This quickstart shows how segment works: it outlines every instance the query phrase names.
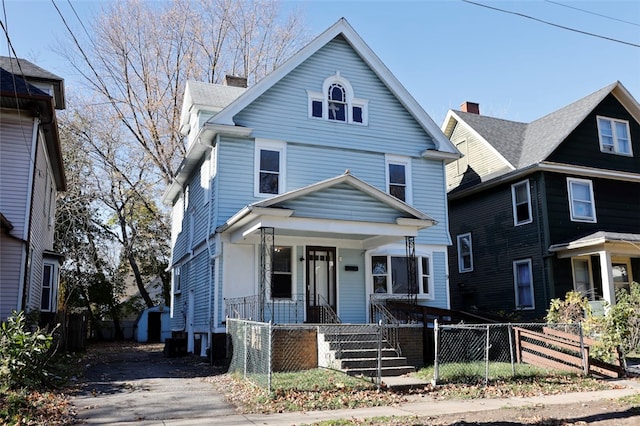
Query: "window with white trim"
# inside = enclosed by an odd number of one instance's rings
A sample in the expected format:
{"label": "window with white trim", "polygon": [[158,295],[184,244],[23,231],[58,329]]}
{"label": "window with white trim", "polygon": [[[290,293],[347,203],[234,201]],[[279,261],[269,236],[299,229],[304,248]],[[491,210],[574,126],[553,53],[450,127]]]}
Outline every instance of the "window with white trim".
{"label": "window with white trim", "polygon": [[291,299],[293,291],[292,257],[293,253],[292,247],[276,246],[274,247],[273,260],[273,267],[271,281],[270,295],[272,299]]}
{"label": "window with white trim", "polygon": [[308,99],[308,117],[313,118],[355,124],[368,125],[368,101],[363,99],[356,98],[352,87],[349,81],[338,73],[325,79],[322,86],[322,92],[307,91]]}
{"label": "window with white trim", "polygon": [[255,144],[255,157],[254,196],[276,195],[284,192],[286,176],[285,163],[286,165],[286,143],[281,141],[256,139]]}
{"label": "window with white trim", "polygon": [[513,261],[513,268],[515,292],[515,303],[517,309],[534,309],[534,297],[532,271],[532,264],[531,259],[526,259],[522,260]]}
{"label": "window with white trim", "polygon": [[[371,270],[373,285],[373,293],[378,294],[409,294],[408,258],[405,256],[383,255],[375,255],[371,257]],[[433,298],[433,291],[430,270],[431,272],[430,259],[428,256],[416,256],[416,284],[418,288],[414,289],[414,293],[429,298]]]}
{"label": "window with white trim", "polygon": [[521,182],[513,184],[511,187],[512,195],[512,202],[514,226],[532,223],[532,214],[530,190],[530,185],[528,180],[526,180]]}
{"label": "window with white trim", "polygon": [[460,273],[473,271],[473,261],[472,244],[471,233],[457,235],[458,264]]}
{"label": "window with white trim", "polygon": [[411,160],[409,157],[390,155],[385,155],[386,169],[386,180],[388,193],[398,199],[407,203],[411,204],[412,200],[411,175]]}
{"label": "window with white trim", "polygon": [[176,266],[178,267],[174,267],[174,273],[173,280],[174,278],[173,284],[174,290],[174,294],[178,294],[181,293],[181,266]]}
{"label": "window with white trim", "polygon": [[598,116],[597,119],[597,123],[600,147],[601,152],[608,153],[631,156],[633,155],[628,121]]}
{"label": "window with white trim", "polygon": [[596,217],[594,197],[592,182],[590,180],[571,178],[567,178],[568,192],[571,221],[596,223]]}
{"label": "window with white trim", "polygon": [[55,311],[55,294],[57,279],[57,272],[55,264],[46,262],[43,265],[41,296],[41,303],[40,310],[44,312],[50,312]]}

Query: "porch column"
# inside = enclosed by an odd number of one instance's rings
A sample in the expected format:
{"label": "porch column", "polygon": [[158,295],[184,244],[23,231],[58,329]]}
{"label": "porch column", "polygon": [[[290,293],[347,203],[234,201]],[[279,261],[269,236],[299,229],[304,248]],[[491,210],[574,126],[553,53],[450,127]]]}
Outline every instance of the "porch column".
{"label": "porch column", "polygon": [[259,321],[265,322],[265,306],[267,291],[271,286],[271,280],[273,260],[274,250],[274,228],[270,227],[260,228],[261,241],[260,246],[260,285],[258,299],[258,309]]}
{"label": "porch column", "polygon": [[600,260],[600,269],[602,284],[603,298],[612,305],[615,304],[615,290],[613,278],[613,274],[611,266],[611,254],[607,251],[600,251],[598,253]]}
{"label": "porch column", "polygon": [[412,304],[417,304],[418,285],[417,278],[417,269],[415,251],[415,237],[410,236],[406,236],[405,239],[406,246],[407,266],[408,290],[408,302]]}

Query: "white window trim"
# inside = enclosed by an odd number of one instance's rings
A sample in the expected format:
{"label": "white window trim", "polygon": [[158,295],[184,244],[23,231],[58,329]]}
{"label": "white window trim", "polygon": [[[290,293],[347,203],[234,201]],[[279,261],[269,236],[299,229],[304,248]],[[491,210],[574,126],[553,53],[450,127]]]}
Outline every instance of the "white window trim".
{"label": "white window trim", "polygon": [[179,266],[175,266],[174,269],[172,285],[173,287],[173,294],[177,294],[175,295],[181,294],[182,290],[181,285],[181,270],[182,266],[181,265]]}
{"label": "white window trim", "polygon": [[[533,222],[532,209],[531,195],[530,184],[529,180],[524,180],[511,185],[512,198],[512,202],[513,220],[514,226],[518,226],[528,224]],[[522,184],[526,184],[527,201],[528,207],[528,213],[529,219],[524,221],[518,222],[517,212],[516,195],[516,188]]]}
{"label": "white window trim", "polygon": [[[354,92],[352,86],[348,80],[340,75],[340,71],[335,74],[325,79],[322,86],[322,92],[319,92],[307,90],[308,102],[308,118],[319,120],[331,121],[332,122],[366,126],[368,125],[368,100],[354,97]],[[335,83],[339,84],[345,89],[346,101],[346,121],[333,120],[329,120],[328,113],[328,88]],[[313,101],[318,101],[322,102],[322,117],[313,117]],[[353,107],[360,107],[362,110],[362,123],[353,121]]]}
{"label": "white window trim", "polygon": [[[567,178],[567,184],[568,198],[570,213],[570,217],[571,221],[576,222],[597,223],[596,212],[596,208],[593,187],[592,181],[590,180],[574,178]],[[572,188],[572,183],[576,183],[588,185],[589,189],[591,203],[593,218],[583,217],[577,216],[574,212],[573,202],[574,200]]]}
{"label": "white window trim", "polygon": [[[457,238],[457,242],[458,264],[459,272],[461,273],[472,272],[474,268],[473,265],[473,254],[472,241],[472,237],[470,232],[458,235]],[[464,268],[462,258],[462,253],[461,249],[462,247],[461,240],[465,237],[469,237],[470,259],[470,268]]]}
{"label": "white window trim", "polygon": [[[270,284],[266,290],[267,295],[267,299],[269,302],[280,303],[297,303],[297,287],[296,283],[297,271],[296,269],[297,265],[297,248],[295,245],[279,244],[277,246],[291,248],[291,273],[290,271],[291,279],[291,298],[272,298],[271,291],[271,286]],[[259,262],[259,257],[260,255],[258,246],[256,246],[256,258]],[[259,264],[258,269],[259,271]]]}
{"label": "white window trim", "polygon": [[[598,130],[598,134],[600,149],[602,153],[619,155],[633,157],[633,149],[631,139],[631,135],[629,126],[629,122],[627,120],[615,119],[610,117],[600,116],[596,116],[596,121]],[[600,127],[600,120],[605,120],[611,122],[612,134],[614,151],[605,150],[602,139],[602,135]],[[627,135],[629,139],[629,153],[621,152],[619,146],[615,123],[620,123],[625,125],[627,130]]]}
{"label": "white window trim", "polygon": [[[58,267],[55,262],[43,261],[42,272],[42,286],[40,292],[40,312],[56,312],[57,310],[55,304],[56,299],[57,301],[58,273]],[[44,287],[44,270],[46,266],[50,266],[51,270],[49,283],[50,289],[49,294],[48,309],[42,309],[42,290]]]}
{"label": "white window trim", "polygon": [[260,193],[260,151],[264,150],[276,151],[280,152],[279,159],[278,195],[286,191],[286,142],[278,140],[264,139],[255,138],[254,163],[254,196],[260,198],[271,197],[278,194],[269,194]]}
{"label": "white window trim", "polygon": [[[370,252],[366,259],[367,291],[370,294],[374,294],[378,297],[391,297],[406,296],[406,293],[392,293],[392,271],[390,267],[391,257],[406,257],[406,251],[396,250],[389,250],[382,252]],[[435,300],[435,294],[433,268],[433,257],[432,253],[422,252],[416,252],[416,266],[417,280],[416,284],[418,288],[417,297],[421,300]],[[387,257],[387,293],[374,293],[373,288],[372,257]],[[423,279],[422,262],[422,258],[427,258],[429,270],[428,281],[428,293],[423,293],[422,277]]]}
{"label": "white window trim", "polygon": [[385,156],[385,173],[386,185],[385,192],[389,193],[390,180],[389,167],[390,164],[403,165],[405,169],[405,180],[406,184],[405,191],[405,198],[404,202],[410,205],[414,204],[413,203],[412,188],[412,180],[411,157],[397,155],[387,154]]}
{"label": "white window trim", "polygon": [[[513,261],[513,281],[514,285],[515,301],[516,309],[523,310],[535,310],[535,305],[534,282],[532,267],[532,263],[531,259],[522,259]],[[532,304],[532,306],[528,307],[520,307],[518,285],[517,266],[520,264],[526,264],[528,265],[530,280],[531,280],[530,287],[530,293]]]}

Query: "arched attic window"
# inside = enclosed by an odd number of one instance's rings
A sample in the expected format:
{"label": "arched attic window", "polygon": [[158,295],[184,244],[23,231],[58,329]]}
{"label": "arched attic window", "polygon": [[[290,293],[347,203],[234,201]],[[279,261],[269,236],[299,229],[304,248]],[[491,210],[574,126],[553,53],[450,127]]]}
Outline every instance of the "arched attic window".
{"label": "arched attic window", "polygon": [[327,78],[323,83],[322,92],[307,91],[308,95],[308,114],[310,118],[321,119],[331,121],[345,122],[351,124],[367,125],[368,121],[368,101],[354,97],[353,89],[349,81],[343,77],[337,72],[336,74]]}

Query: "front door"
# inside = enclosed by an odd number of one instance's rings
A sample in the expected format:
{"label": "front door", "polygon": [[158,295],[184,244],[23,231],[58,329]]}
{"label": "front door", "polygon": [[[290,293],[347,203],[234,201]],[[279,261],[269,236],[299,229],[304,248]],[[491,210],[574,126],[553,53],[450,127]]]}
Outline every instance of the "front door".
{"label": "front door", "polygon": [[307,323],[318,323],[322,322],[322,307],[328,305],[336,312],[336,249],[333,247],[306,247],[306,254],[307,263],[306,290],[306,301]]}

